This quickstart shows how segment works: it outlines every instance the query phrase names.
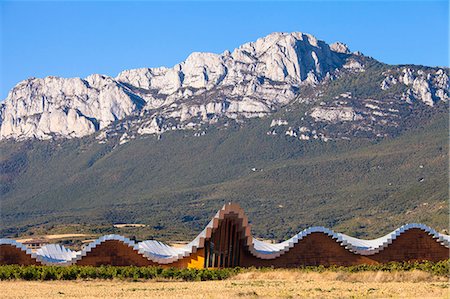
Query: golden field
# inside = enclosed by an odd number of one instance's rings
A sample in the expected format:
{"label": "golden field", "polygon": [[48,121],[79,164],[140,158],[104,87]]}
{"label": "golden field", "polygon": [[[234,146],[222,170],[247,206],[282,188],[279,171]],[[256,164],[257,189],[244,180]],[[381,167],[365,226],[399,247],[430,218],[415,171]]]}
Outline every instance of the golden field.
{"label": "golden field", "polygon": [[420,298],[450,298],[449,291],[449,283],[447,278],[434,276],[428,273],[419,271],[401,272],[363,272],[359,273],[327,272],[322,273],[287,270],[275,270],[266,272],[256,271],[245,272],[224,281],[203,281],[194,282],[150,280],[133,281],[113,280],[37,281],[0,281],[1,298],[100,298],[104,297],[115,298],[139,298],[146,297],[153,298],[157,297],[164,298],[252,298],[256,297],[271,298],[294,298],[298,297],[319,298],[385,298],[389,297]]}

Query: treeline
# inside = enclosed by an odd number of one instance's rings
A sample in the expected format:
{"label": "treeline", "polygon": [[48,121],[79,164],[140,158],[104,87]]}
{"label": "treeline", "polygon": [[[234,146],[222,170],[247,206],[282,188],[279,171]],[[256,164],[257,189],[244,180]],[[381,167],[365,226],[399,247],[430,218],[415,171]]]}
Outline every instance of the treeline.
{"label": "treeline", "polygon": [[[247,271],[273,271],[273,268],[242,268],[210,269],[184,269],[155,267],[117,266],[102,266],[98,267],[90,266],[34,266],[4,265],[0,267],[0,280],[56,280],[111,279],[136,280],[149,279],[169,279],[185,281],[196,281],[223,280]],[[292,271],[317,272],[321,273],[326,271],[339,272],[345,272],[382,271],[386,272],[419,270],[431,273],[438,276],[448,276],[450,269],[450,260],[436,262],[394,262],[385,264],[373,265],[359,265],[346,267],[338,266],[327,267],[321,266],[309,266],[292,269]]]}

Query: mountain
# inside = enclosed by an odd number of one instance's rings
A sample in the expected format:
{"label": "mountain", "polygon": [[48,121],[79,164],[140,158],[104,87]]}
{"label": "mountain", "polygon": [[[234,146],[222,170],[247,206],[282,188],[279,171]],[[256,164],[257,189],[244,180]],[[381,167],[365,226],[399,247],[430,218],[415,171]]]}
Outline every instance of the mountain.
{"label": "mountain", "polygon": [[238,201],[255,221],[254,229],[261,237],[279,239],[310,225],[324,225],[358,236],[378,235],[406,222],[424,222],[439,229],[447,228],[447,191],[449,69],[410,65],[386,65],[359,52],[351,52],[345,44],[339,42],[329,45],[306,33],[275,33],[221,54],[193,53],[185,61],[170,68],[149,68],[123,71],[115,78],[94,74],[84,79],[48,77],[43,79],[31,78],[17,84],[1,105],[0,151],[0,193],[2,236],[42,229],[60,230],[69,225],[77,231],[111,232],[111,222],[142,222],[150,225],[137,233],[143,237],[182,238],[195,234],[224,201]]}
{"label": "mountain", "polygon": [[[92,75],[84,79],[49,77],[43,79],[31,78],[21,82],[12,89],[1,108],[1,121],[0,138],[29,139],[80,138],[105,129],[106,136],[117,132],[106,129],[113,123],[131,117],[135,118],[125,125],[132,133],[126,135],[160,134],[168,130],[199,129],[201,125],[214,123],[221,119],[237,120],[266,116],[295,101],[304,103],[317,102],[305,115],[311,122],[333,124],[343,121],[351,123],[351,130],[364,134],[383,135],[390,132],[376,126],[395,128],[399,125],[397,118],[409,113],[414,101],[418,101],[432,107],[436,102],[447,102],[449,80],[446,69],[413,69],[408,67],[388,70],[381,73],[382,79],[371,76],[369,80],[379,80],[377,93],[382,94],[382,98],[373,92],[368,94],[372,98],[361,98],[349,91],[336,95],[334,101],[327,104],[321,102],[321,87],[349,74],[365,72],[376,66],[376,62],[358,53],[352,53],[342,42],[329,45],[308,34],[298,33],[274,33],[256,41],[242,45],[231,53],[227,50],[223,54],[201,53],[192,53],[185,61],[170,68],[149,68],[123,71],[116,78],[100,75]],[[293,128],[290,132],[304,139],[315,138],[329,139],[342,136],[327,136],[325,132],[302,134],[312,131],[311,125],[303,128]]]}
{"label": "mountain", "polygon": [[222,116],[233,118],[241,116],[245,118],[261,117],[290,102],[297,96],[299,87],[303,83],[314,84],[344,65],[348,55],[345,46],[341,45],[333,48],[309,35],[298,33],[288,34],[274,33],[253,43],[245,44],[231,53],[227,51],[220,55],[209,53],[193,53],[183,62],[171,68],[164,67],[130,70],[124,71],[115,78],[99,75],[92,75],[84,79],[77,78],[67,79],[52,77],[41,79],[32,78],[19,83],[8,96],[2,109],[1,138],[24,139],[34,137],[40,139],[48,139],[54,136],[69,138],[85,136],[105,128],[113,122],[132,115],[137,116],[142,120],[138,130],[140,134],[159,133],[173,126],[166,119],[176,121],[176,126],[183,128],[196,127],[189,120],[199,118],[203,121],[211,121]]}

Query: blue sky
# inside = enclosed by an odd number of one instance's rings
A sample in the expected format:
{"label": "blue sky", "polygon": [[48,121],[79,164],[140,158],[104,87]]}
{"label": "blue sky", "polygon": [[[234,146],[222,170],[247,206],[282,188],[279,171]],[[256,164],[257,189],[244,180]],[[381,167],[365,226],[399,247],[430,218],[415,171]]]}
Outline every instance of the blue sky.
{"label": "blue sky", "polygon": [[394,64],[419,64],[435,66],[448,66],[449,20],[449,1],[337,1],[241,2],[237,1],[221,2],[214,1],[180,2],[172,1],[160,2],[150,1],[128,2],[122,1],[105,2],[17,2],[0,0],[1,65],[0,76],[0,99],[4,99],[11,88],[20,81],[29,77],[44,77],[50,75],[66,77],[84,77],[93,73],[98,73],[115,76],[122,70],[142,67],[171,66],[183,60],[193,51],[222,52],[276,31],[290,32],[299,31],[310,33],[327,42],[341,41],[349,45],[351,50],[358,50],[383,62]]}

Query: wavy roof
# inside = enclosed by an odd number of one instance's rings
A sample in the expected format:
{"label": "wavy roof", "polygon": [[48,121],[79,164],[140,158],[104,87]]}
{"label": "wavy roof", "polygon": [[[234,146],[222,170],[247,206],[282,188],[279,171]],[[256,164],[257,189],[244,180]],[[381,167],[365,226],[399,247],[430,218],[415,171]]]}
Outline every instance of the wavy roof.
{"label": "wavy roof", "polygon": [[75,264],[95,248],[108,240],[120,241],[147,259],[160,264],[169,264],[195,253],[199,249],[204,247],[205,241],[211,237],[214,230],[218,228],[221,220],[230,215],[235,215],[240,219],[245,243],[251,254],[260,259],[274,259],[286,253],[300,241],[313,233],[322,233],[327,235],[349,251],[361,255],[373,255],[380,252],[401,235],[411,229],[420,229],[428,234],[439,243],[447,248],[450,248],[450,236],[441,233],[423,224],[407,224],[382,237],[371,240],[358,239],[341,233],[337,233],[330,229],[323,227],[311,227],[300,232],[291,238],[283,242],[274,244],[261,241],[252,237],[247,217],[242,209],[236,204],[229,203],[224,205],[211,220],[205,228],[193,241],[181,248],[177,248],[155,240],[148,240],[137,243],[120,235],[105,235],[90,243],[87,247],[80,251],[72,251],[59,244],[52,244],[46,245],[34,252],[15,240],[7,239],[0,239],[0,245],[11,245],[29,254],[38,261],[46,265],[66,265]]}

